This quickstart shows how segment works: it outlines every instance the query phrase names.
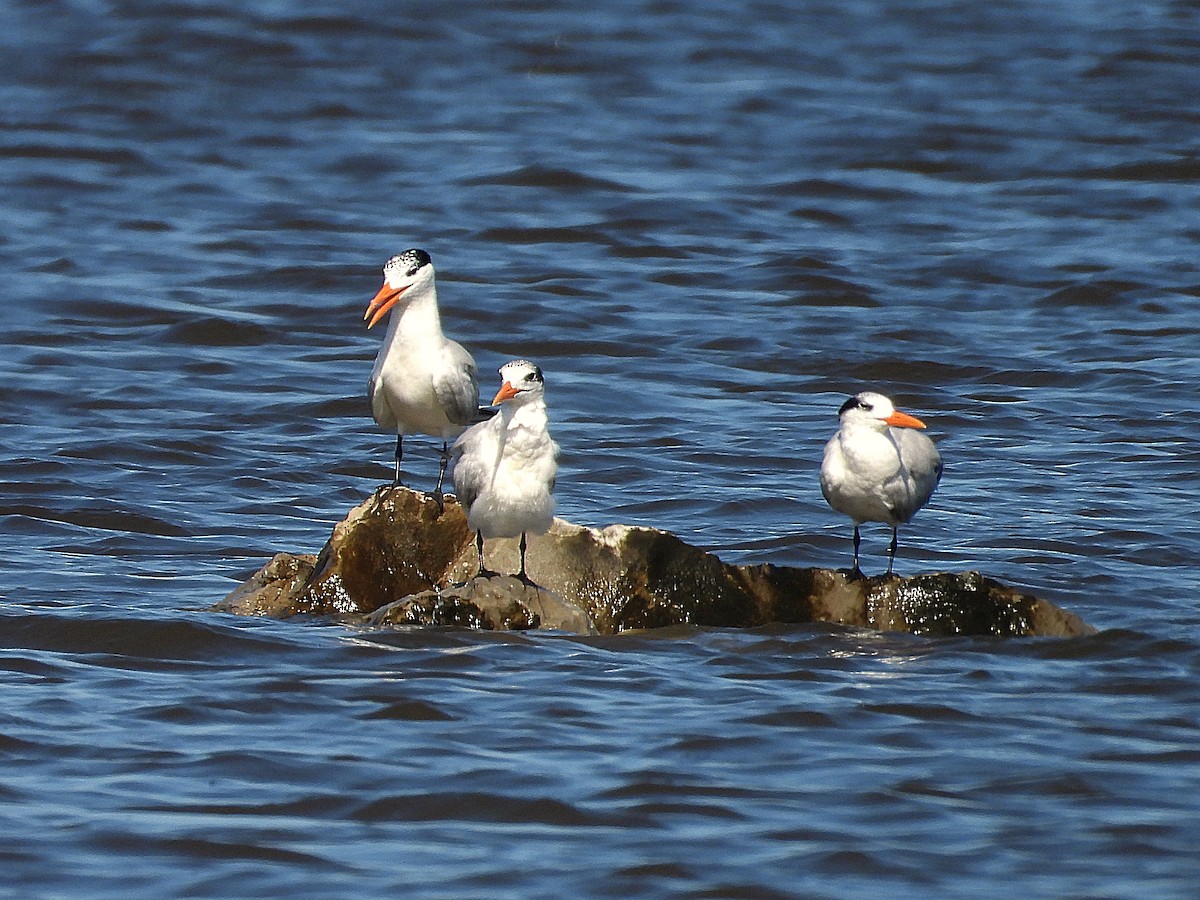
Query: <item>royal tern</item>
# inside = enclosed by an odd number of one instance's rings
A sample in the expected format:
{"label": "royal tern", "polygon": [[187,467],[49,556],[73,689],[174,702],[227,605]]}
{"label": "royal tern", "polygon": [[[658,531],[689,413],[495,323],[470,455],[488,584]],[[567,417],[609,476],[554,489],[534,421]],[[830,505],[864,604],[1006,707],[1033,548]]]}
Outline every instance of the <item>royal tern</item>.
{"label": "royal tern", "polygon": [[897,544],[897,527],[908,522],[928,500],[938,485],[943,469],[941,458],[933,442],[918,430],[927,427],[919,419],[895,409],[890,399],[875,392],[862,392],[847,400],[839,410],[840,428],[826,445],[820,475],[822,493],[831,507],[854,520],[854,576],[861,576],[859,565],[860,524],[867,521],[882,522],[893,527],[887,574],[892,573]]}
{"label": "royal tern", "polygon": [[435,285],[435,271],[428,252],[413,248],[390,258],[384,268],[384,283],[363,314],[371,329],[391,311],[387,332],[373,369],[368,389],[374,418],[381,428],[396,432],[394,485],[400,485],[404,434],[422,433],[443,439],[436,495],[439,499],[449,457],[448,442],[471,424],[481,420],[475,360],[460,344],[446,338],[442,332]]}
{"label": "royal tern", "polygon": [[520,579],[528,582],[525,563],[526,533],[545,533],[553,521],[557,446],[550,436],[544,394],[544,377],[539,367],[525,360],[514,360],[499,368],[503,383],[491,404],[500,408],[496,417],[471,427],[455,443],[451,452],[455,460],[453,475],[456,495],[467,513],[469,527],[475,531],[480,575],[491,574],[484,566],[483,538],[514,537],[520,534]]}

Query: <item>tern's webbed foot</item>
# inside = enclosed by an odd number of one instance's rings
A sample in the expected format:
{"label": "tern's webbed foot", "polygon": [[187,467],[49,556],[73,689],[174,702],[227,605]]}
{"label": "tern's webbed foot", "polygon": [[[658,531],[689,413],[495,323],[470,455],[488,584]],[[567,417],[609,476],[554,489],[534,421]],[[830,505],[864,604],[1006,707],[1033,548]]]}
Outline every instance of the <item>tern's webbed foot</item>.
{"label": "tern's webbed foot", "polygon": [[386,483],[381,485],[372,493],[370,512],[373,514],[378,512],[380,505],[386,496],[398,486],[394,483]]}
{"label": "tern's webbed foot", "polygon": [[534,581],[526,572],[519,572],[515,577],[526,586],[538,590],[542,590],[541,586]]}
{"label": "tern's webbed foot", "polygon": [[449,581],[446,585],[447,588],[456,590],[464,588],[473,581],[480,578],[489,578],[500,577],[500,573],[495,572],[489,569],[483,568],[473,575],[461,581]]}

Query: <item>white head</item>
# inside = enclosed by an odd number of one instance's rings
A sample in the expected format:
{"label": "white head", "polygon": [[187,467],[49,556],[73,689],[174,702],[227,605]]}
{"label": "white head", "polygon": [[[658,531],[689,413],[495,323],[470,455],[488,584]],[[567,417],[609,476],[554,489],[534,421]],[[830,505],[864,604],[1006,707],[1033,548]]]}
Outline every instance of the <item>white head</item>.
{"label": "white head", "polygon": [[[383,269],[384,283],[368,306],[363,318],[369,320],[368,328],[373,327],[390,311],[404,293],[415,287],[432,284],[435,272],[429,254],[420,249],[412,248],[390,258]],[[421,293],[417,289],[413,294]]]}
{"label": "white head", "polygon": [[544,380],[541,368],[525,359],[509,361],[498,370],[504,382],[492,402],[493,406],[510,401],[520,404],[536,397],[541,397],[544,392]]}
{"label": "white head", "polygon": [[926,427],[922,421],[896,409],[889,398],[881,394],[873,392],[861,392],[850,398],[843,404],[839,411],[840,422],[844,425],[853,425],[866,426],[882,432],[889,426],[922,429]]}

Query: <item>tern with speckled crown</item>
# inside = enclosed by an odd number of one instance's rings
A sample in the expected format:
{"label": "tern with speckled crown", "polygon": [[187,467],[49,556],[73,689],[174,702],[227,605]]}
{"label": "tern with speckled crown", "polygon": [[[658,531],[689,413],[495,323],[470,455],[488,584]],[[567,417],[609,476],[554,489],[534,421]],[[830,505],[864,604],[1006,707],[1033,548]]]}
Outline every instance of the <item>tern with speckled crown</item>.
{"label": "tern with speckled crown", "polygon": [[373,415],[380,427],[396,433],[394,485],[400,485],[404,434],[420,433],[442,439],[441,459],[435,496],[440,500],[449,456],[448,442],[462,433],[470,425],[487,417],[489,411],[480,409],[476,366],[472,357],[460,344],[446,338],[442,331],[435,284],[435,271],[428,252],[413,248],[391,258],[384,267],[384,283],[363,314],[370,329],[391,312],[384,342],[375,362],[368,389]]}
{"label": "tern with speckled crown", "polygon": [[453,476],[456,495],[467,514],[469,527],[475,531],[480,575],[491,575],[484,565],[484,538],[520,537],[520,580],[530,583],[526,570],[526,533],[543,534],[552,525],[558,447],[549,434],[542,369],[527,360],[513,360],[499,369],[503,382],[492,403],[500,409],[492,420],[473,426],[456,441],[452,451],[455,461]]}

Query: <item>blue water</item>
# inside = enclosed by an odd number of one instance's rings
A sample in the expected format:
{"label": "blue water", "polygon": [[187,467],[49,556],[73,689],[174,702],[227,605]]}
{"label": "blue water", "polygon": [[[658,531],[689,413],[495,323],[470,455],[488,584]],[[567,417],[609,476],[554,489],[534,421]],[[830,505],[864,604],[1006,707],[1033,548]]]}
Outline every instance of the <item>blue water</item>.
{"label": "blue water", "polygon": [[[0,890],[7,897],[318,896],[509,897],[1195,896],[1200,879],[1200,612],[1197,608],[1200,333],[1200,6],[1192,2],[942,2],[521,4],[316,4],[31,2],[0,5],[0,341],[0,510],[4,531],[0,596]],[[980,570],[1076,612],[1101,632],[1083,640],[937,640],[820,626],[591,637],[451,631],[365,632],[322,621],[244,619],[206,611],[278,550],[316,552],[342,515],[390,476],[391,439],[372,424],[364,388],[380,338],[360,321],[388,256],[412,245],[434,257],[446,330],[476,355],[486,393],[503,361],[526,355],[545,369],[554,435],[562,447],[558,513],[576,523],[658,525],[735,563],[847,566],[851,528],[822,501],[815,471],[846,394],[876,388],[927,422],[948,466],[937,495],[901,537],[899,572]],[[434,443],[413,438],[405,452],[414,485],[432,485]],[[883,569],[887,529],[865,528],[864,568]]]}

